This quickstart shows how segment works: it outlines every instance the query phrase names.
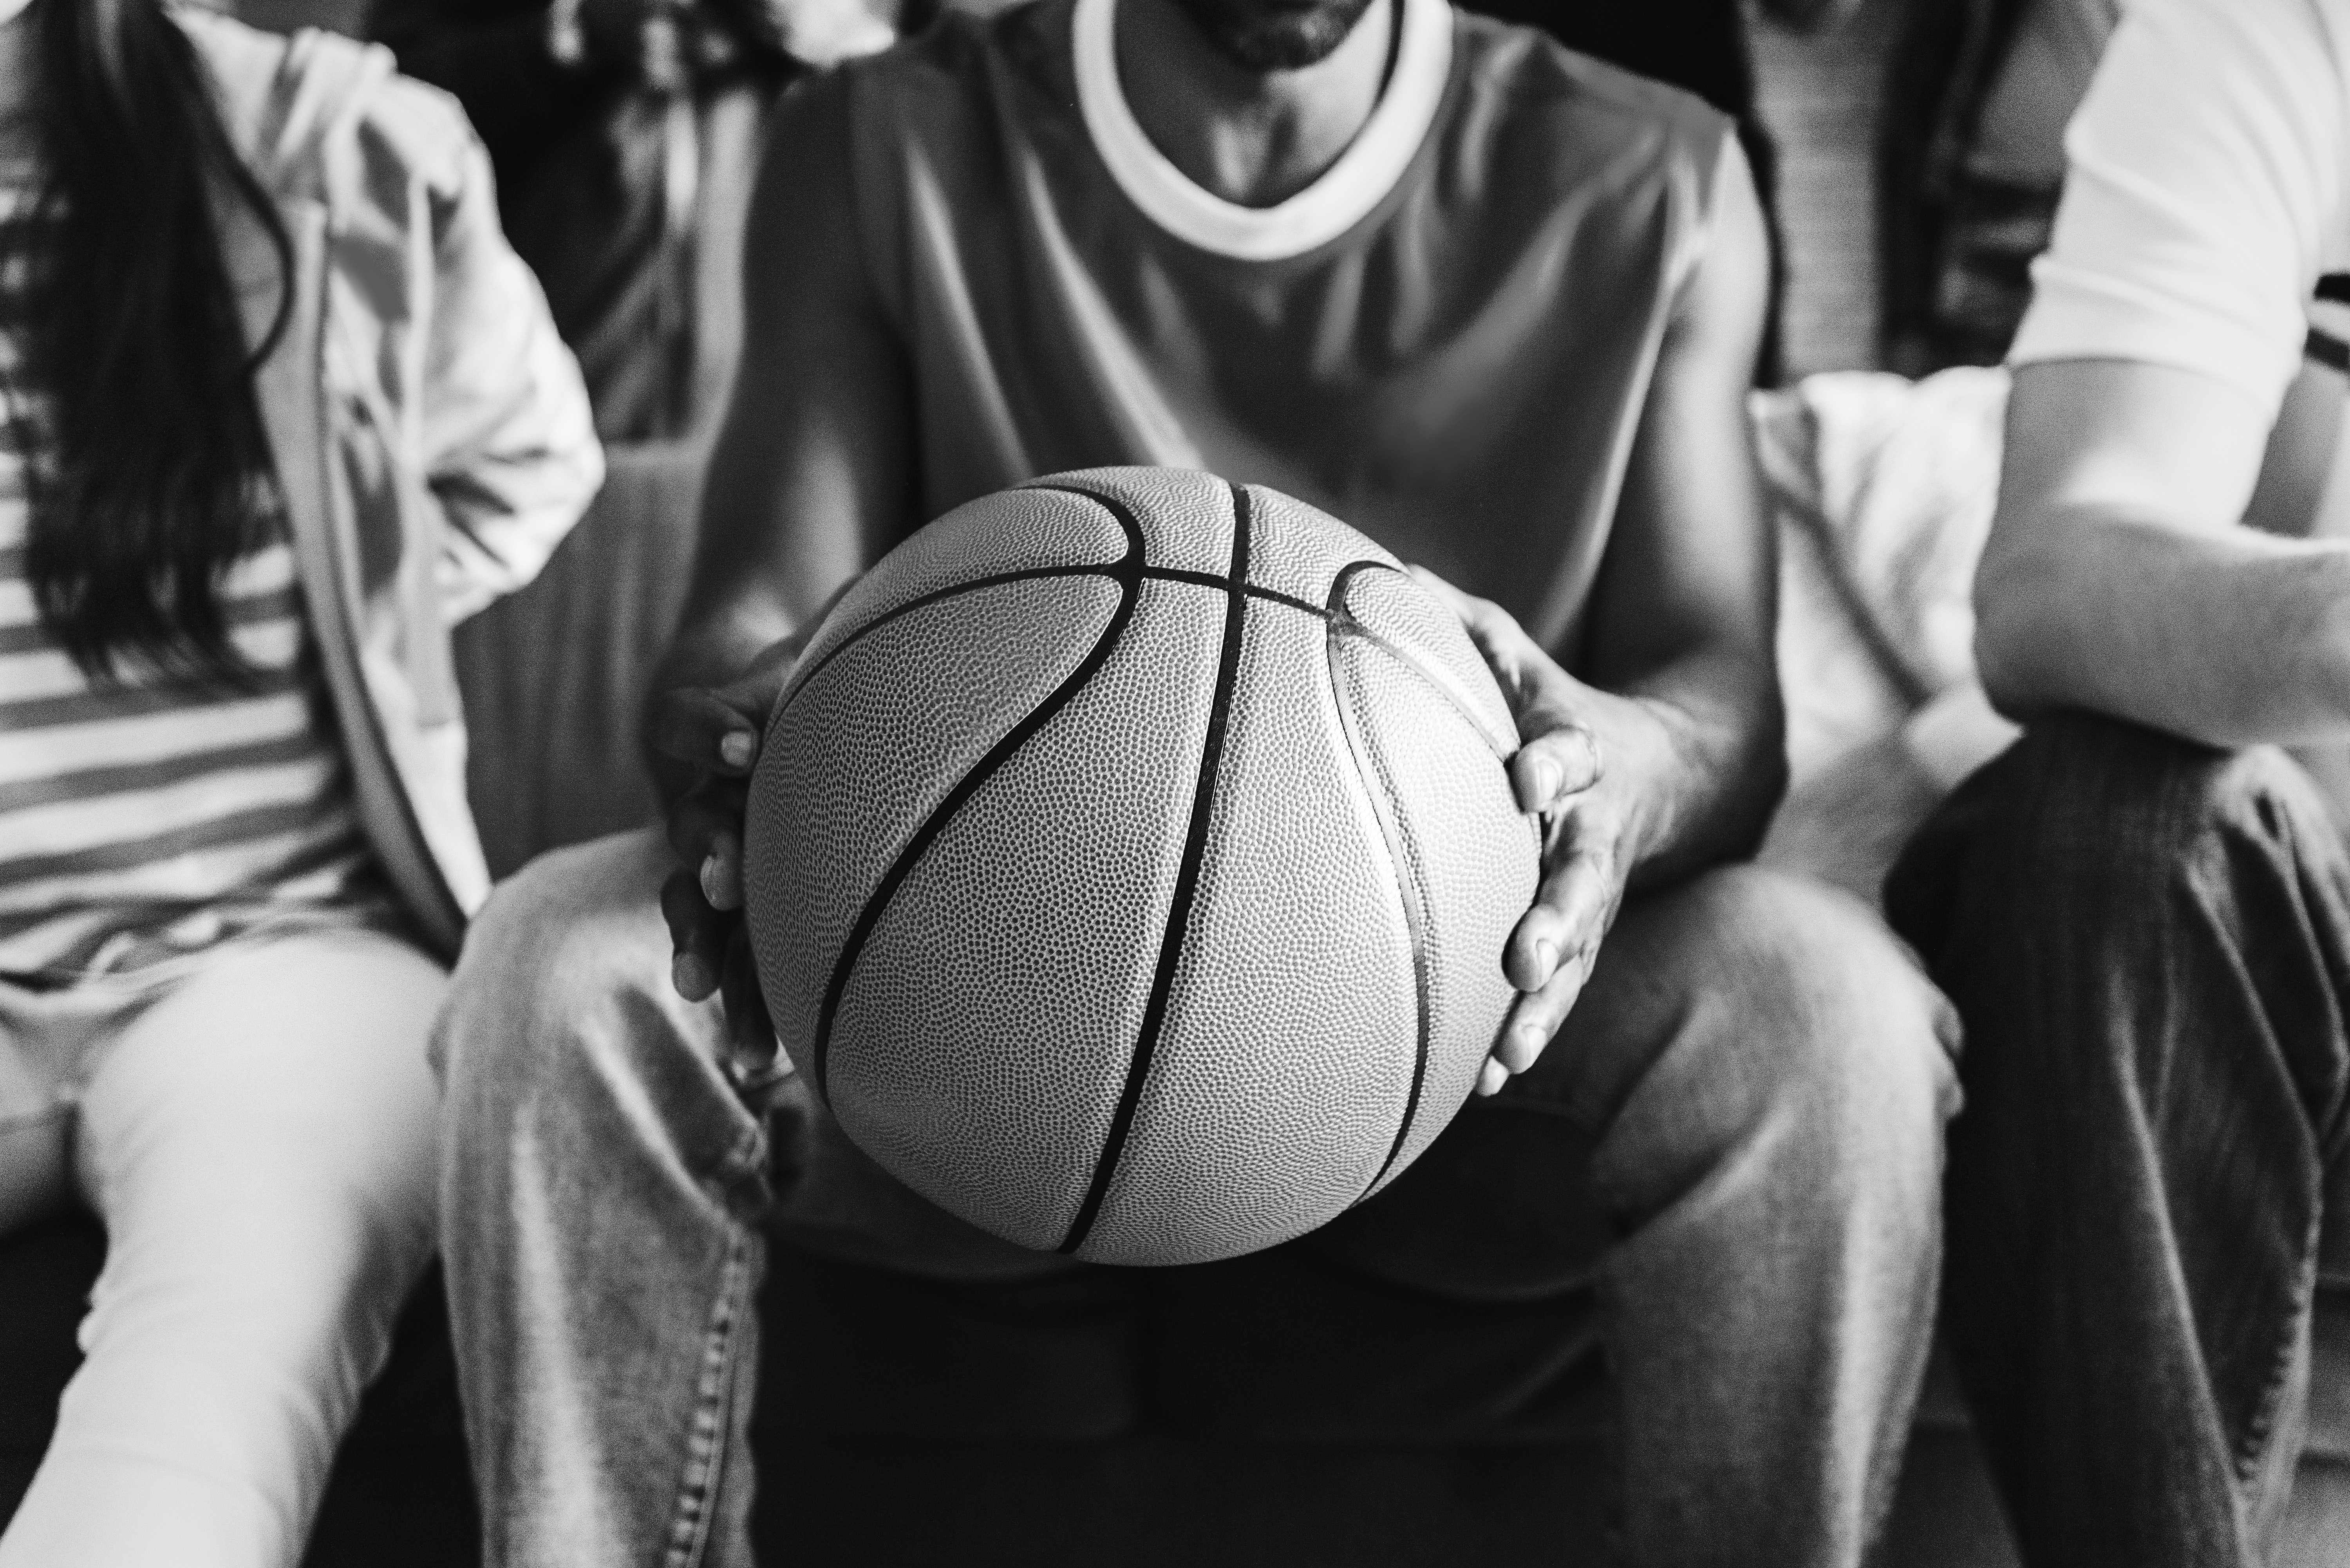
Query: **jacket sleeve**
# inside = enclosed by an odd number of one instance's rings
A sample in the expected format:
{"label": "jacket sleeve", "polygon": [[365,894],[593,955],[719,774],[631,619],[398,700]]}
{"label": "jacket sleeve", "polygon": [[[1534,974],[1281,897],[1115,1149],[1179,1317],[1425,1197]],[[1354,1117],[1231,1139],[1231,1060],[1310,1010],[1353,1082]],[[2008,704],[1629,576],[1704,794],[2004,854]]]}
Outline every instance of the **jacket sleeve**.
{"label": "jacket sleeve", "polygon": [[556,332],[540,285],[503,235],[488,156],[454,103],[435,89],[394,78],[376,93],[361,134],[390,156],[362,157],[378,170],[400,166],[409,177],[411,221],[423,220],[410,250],[421,272],[429,248],[429,278],[410,291],[418,316],[409,413],[411,449],[447,522],[437,579],[444,612],[452,624],[529,583],[592,500],[603,481],[604,463],[578,366]]}

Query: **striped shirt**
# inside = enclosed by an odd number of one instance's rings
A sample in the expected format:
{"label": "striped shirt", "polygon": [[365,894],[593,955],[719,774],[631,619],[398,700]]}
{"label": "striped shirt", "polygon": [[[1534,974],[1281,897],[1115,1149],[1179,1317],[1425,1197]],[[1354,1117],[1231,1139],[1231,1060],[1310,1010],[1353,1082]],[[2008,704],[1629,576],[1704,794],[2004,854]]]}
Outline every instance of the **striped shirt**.
{"label": "striped shirt", "polygon": [[[28,520],[26,467],[40,461],[47,429],[45,399],[23,383],[22,262],[0,271],[0,976],[54,983],[127,970],[280,921],[379,916],[385,903],[363,838],[282,517],[263,547],[234,565],[219,586],[224,616],[252,677],[240,686],[157,671],[134,657],[118,660],[113,677],[90,677],[77,666],[40,623],[25,571]],[[21,182],[0,189],[0,223],[29,223],[33,192]]]}

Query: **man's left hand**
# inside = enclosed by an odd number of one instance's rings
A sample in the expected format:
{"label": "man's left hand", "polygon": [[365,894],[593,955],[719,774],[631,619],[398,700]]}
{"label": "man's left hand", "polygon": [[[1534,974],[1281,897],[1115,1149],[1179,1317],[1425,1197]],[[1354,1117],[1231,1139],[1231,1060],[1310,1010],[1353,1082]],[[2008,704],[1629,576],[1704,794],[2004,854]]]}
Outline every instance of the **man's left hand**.
{"label": "man's left hand", "polygon": [[1520,995],[1493,1053],[1482,1070],[1476,1091],[1490,1096],[1533,1065],[1567,1016],[1590,976],[1600,945],[1618,912],[1640,839],[1640,793],[1627,756],[1641,750],[1637,729],[1646,720],[1637,701],[1596,691],[1566,673],[1500,606],[1462,592],[1417,566],[1413,576],[1457,613],[1509,702],[1522,742],[1507,766],[1518,806],[1542,823],[1543,868],[1534,902],[1513,929],[1504,948],[1503,971]]}

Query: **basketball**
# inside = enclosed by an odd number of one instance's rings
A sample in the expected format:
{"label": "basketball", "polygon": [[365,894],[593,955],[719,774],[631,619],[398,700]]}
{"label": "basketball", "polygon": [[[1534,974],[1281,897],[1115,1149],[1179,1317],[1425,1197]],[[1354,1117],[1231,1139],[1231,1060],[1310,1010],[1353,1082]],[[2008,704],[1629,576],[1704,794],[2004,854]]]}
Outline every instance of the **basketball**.
{"label": "basketball", "polygon": [[747,802],[743,890],[753,952],[780,1044],[849,1137],[891,1174],[945,1210],[1014,1243],[1110,1264],[1179,1264],[1236,1255],[1305,1234],[1393,1181],[1444,1127],[1471,1091],[1513,1000],[1501,954],[1537,879],[1537,825],[1516,809],[1503,764],[1517,744],[1506,702],[1455,617],[1364,535],[1284,494],[1187,471],[1128,467],[1059,474],[966,504],[910,537],[847,592],[812,635],[775,707]]}

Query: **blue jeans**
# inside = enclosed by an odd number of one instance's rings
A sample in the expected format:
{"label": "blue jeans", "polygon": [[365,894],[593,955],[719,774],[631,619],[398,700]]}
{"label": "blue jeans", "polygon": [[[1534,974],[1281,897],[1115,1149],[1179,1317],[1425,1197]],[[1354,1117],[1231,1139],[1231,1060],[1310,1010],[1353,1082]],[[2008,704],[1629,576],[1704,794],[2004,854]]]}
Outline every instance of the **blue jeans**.
{"label": "blue jeans", "polygon": [[[1926,1358],[1939,1269],[1941,1127],[1956,1104],[1949,1008],[1873,916],[1838,894],[1759,870],[1718,871],[1628,905],[1569,1024],[1535,1069],[1492,1103],[1471,1106],[1388,1192],[1306,1242],[1374,1279],[1501,1301],[1596,1276],[1618,1398],[1622,1557],[1639,1564],[1856,1564],[1884,1510]],[[496,1564],[747,1566],[748,1413],[764,1231],[778,1228],[802,1245],[923,1274],[993,1279],[1087,1266],[1016,1250],[955,1221],[885,1177],[795,1094],[765,1117],[746,1107],[713,1063],[718,1018],[669,991],[667,937],[653,901],[668,853],[650,832],[546,857],[500,890],[473,929],[438,1038],[445,1078],[444,1251],[489,1561]],[[1523,1147],[1525,1126],[1549,1127],[1586,1168],[1576,1185],[1535,1179],[1486,1147]]]}
{"label": "blue jeans", "polygon": [[2350,971],[2350,855],[2308,778],[2276,751],[2213,752],[2115,721],[2063,714],[2035,722],[2015,746],[1968,781],[1913,842],[1888,882],[1888,909],[1961,1012],[1970,1040],[1962,1071],[1969,1110],[1951,1130],[1944,1331],[2026,1562],[2049,1568],[2234,1568],[2263,1562],[2302,1448],[2322,1180],[2344,1143]]}

